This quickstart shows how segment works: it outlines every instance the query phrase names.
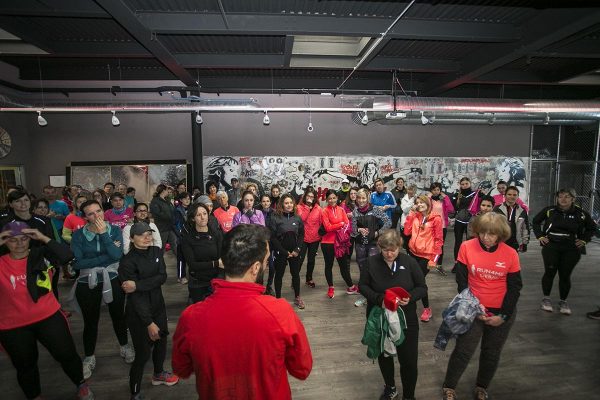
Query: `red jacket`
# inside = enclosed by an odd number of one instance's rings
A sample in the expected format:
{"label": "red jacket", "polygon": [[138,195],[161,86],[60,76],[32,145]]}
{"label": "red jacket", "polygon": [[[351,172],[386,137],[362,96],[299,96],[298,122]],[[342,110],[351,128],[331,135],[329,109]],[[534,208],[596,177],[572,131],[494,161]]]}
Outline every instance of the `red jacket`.
{"label": "red jacket", "polygon": [[175,373],[185,379],[195,373],[198,398],[208,400],[250,399],[263,400],[291,400],[291,392],[287,376],[288,371],[292,376],[303,380],[307,378],[312,368],[312,355],[304,328],[300,320],[287,301],[263,295],[264,286],[258,284],[231,282],[215,278],[212,282],[214,293],[204,301],[190,306],[181,314],[173,339],[172,364]]}
{"label": "red jacket", "polygon": [[333,244],[335,241],[335,231],[343,227],[344,225],[349,224],[349,221],[345,210],[341,207],[336,205],[335,207],[328,206],[323,209],[322,213],[323,219],[323,223],[324,227],[327,232],[325,236],[324,235],[322,239],[322,243],[329,244]]}
{"label": "red jacket", "polygon": [[305,203],[299,203],[297,209],[298,214],[301,218],[303,222],[304,226],[304,243],[312,243],[320,241],[321,237],[318,233],[319,228],[322,222],[322,210],[319,204],[315,204],[311,210]]}
{"label": "red jacket", "polygon": [[411,236],[408,245],[410,252],[415,256],[427,259],[434,265],[437,261],[442,252],[443,240],[443,232],[441,216],[431,212],[425,219],[422,214],[418,212],[411,212],[406,219],[404,227],[404,232],[406,236]]}

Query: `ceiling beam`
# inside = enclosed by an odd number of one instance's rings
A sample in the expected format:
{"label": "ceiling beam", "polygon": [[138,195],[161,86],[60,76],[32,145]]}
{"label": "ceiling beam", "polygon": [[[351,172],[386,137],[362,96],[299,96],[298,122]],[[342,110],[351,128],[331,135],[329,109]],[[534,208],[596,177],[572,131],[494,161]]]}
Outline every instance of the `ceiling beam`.
{"label": "ceiling beam", "polygon": [[[151,31],[160,34],[218,34],[237,35],[241,34],[252,35],[323,35],[346,36],[378,36],[392,22],[394,18],[360,17],[341,17],[306,15],[227,14],[228,28],[219,13],[155,13],[141,12],[136,15],[142,23]],[[429,21],[402,19],[387,35],[393,39],[445,40],[485,42],[499,42],[516,41],[521,37],[518,29],[508,24],[468,22]]]}
{"label": "ceiling beam", "polygon": [[222,67],[227,68],[269,68],[276,67],[280,68],[284,66],[284,56],[280,54],[203,54],[192,53],[188,54],[176,54],[175,59],[179,64],[188,68]]}
{"label": "ceiling beam", "polygon": [[294,42],[294,36],[290,35],[288,35],[285,40],[284,51],[284,58],[283,65],[286,69],[287,68],[291,65],[290,64]]}
{"label": "ceiling beam", "polygon": [[[593,25],[600,21],[600,8],[585,8],[573,9],[563,8],[561,9],[549,9],[542,11],[530,21],[524,24],[522,39],[515,43],[494,44],[483,46],[480,50],[470,54],[461,61],[461,71],[457,73],[449,73],[432,79],[425,84],[423,96],[435,96],[503,66],[529,53],[537,51]],[[552,23],[560,20],[560,24]]]}
{"label": "ceiling beam", "polygon": [[0,3],[0,15],[15,16],[28,16],[35,17],[39,16],[56,17],[100,18],[110,18],[110,16],[93,1],[71,0],[36,1],[36,7],[32,7],[32,2],[19,0],[2,0]]}
{"label": "ceiling beam", "polygon": [[404,57],[383,57],[379,56],[376,57],[362,68],[364,70],[392,70],[407,71],[430,72],[440,72],[457,71],[460,67],[459,63],[451,60],[437,59],[414,58]]}
{"label": "ceiling beam", "polygon": [[152,57],[152,54],[137,42],[55,42],[52,46],[52,56],[60,57],[87,58],[96,58],[100,57],[115,58],[143,58]]}
{"label": "ceiling beam", "polygon": [[95,0],[105,10],[134,38],[162,63],[173,74],[187,86],[196,85],[196,81],[186,69],[179,64],[175,58],[169,51],[137,18],[123,0]]}
{"label": "ceiling beam", "polygon": [[546,79],[538,74],[528,71],[499,69],[483,75],[473,80],[472,83],[501,84],[535,84],[537,85],[542,84],[549,84]]}

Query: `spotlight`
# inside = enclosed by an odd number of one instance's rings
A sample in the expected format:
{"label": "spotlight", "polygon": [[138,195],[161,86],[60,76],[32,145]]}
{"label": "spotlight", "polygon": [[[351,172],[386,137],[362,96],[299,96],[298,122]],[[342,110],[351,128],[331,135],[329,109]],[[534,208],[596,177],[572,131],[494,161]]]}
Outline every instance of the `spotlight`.
{"label": "spotlight", "polygon": [[307,130],[309,133],[314,131],[314,127],[312,123],[313,122],[309,122],[308,127],[307,125]]}
{"label": "spotlight", "polygon": [[120,124],[120,120],[117,118],[116,113],[115,111],[112,111],[112,116],[111,120],[112,124],[114,127],[118,127]]}
{"label": "spotlight", "polygon": [[268,125],[270,124],[270,119],[268,115],[268,113],[265,109],[264,114],[265,114],[263,120],[263,125],[267,126]]}
{"label": "spotlight", "polygon": [[401,120],[405,118],[407,116],[405,112],[391,111],[393,112],[388,112],[385,117],[386,119],[391,120]]}
{"label": "spotlight", "polygon": [[489,126],[490,125],[494,125],[496,121],[496,117],[495,113],[492,113],[488,121]]}
{"label": "spotlight", "polygon": [[428,125],[426,124],[430,123],[430,120],[425,116],[423,111],[421,111],[421,123],[424,125]]}
{"label": "spotlight", "polygon": [[39,111],[38,110],[38,114],[37,121],[39,125],[40,126],[45,127],[43,126],[47,126],[48,122],[47,121],[41,114],[43,112]]}
{"label": "spotlight", "polygon": [[368,116],[366,111],[362,111],[364,112],[364,116],[362,117],[361,122],[363,125],[367,125],[369,121]]}
{"label": "spotlight", "polygon": [[546,113],[546,115],[543,121],[544,126],[545,125],[548,125],[550,121],[550,117],[548,113]]}
{"label": "spotlight", "polygon": [[203,123],[203,119],[201,114],[199,110],[198,109],[197,114],[195,118],[195,122],[200,125]]}

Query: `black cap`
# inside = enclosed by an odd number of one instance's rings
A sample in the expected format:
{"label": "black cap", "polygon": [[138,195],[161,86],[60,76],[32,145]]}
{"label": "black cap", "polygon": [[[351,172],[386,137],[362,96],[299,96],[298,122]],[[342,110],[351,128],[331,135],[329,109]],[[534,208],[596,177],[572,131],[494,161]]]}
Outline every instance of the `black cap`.
{"label": "black cap", "polygon": [[132,225],[130,232],[130,236],[132,237],[136,235],[141,235],[148,231],[155,232],[149,225],[148,223],[144,222],[137,222]]}

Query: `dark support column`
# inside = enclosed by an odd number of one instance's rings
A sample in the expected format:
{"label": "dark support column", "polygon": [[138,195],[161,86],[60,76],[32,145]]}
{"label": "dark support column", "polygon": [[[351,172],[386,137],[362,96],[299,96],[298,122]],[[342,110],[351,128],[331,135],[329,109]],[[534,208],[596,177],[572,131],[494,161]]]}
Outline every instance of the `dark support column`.
{"label": "dark support column", "polygon": [[[192,111],[190,120],[191,122],[192,139],[193,155],[192,165],[193,173],[193,185],[196,185],[202,188],[204,187],[203,180],[203,154],[202,139],[201,124],[195,123],[196,113]],[[189,189],[191,192],[191,187]]]}

